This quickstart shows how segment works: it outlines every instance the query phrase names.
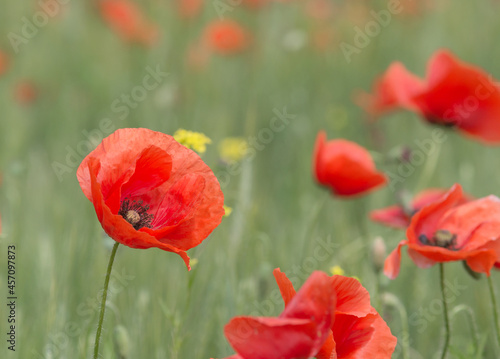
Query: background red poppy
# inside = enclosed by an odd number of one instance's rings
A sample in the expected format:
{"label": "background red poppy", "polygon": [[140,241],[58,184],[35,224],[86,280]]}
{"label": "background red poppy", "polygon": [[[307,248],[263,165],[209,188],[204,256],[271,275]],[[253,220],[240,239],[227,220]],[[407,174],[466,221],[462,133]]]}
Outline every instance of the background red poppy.
{"label": "background red poppy", "polygon": [[376,170],[375,165],[368,151],[355,143],[341,139],[326,141],[326,132],[320,131],[317,136],[313,156],[313,172],[317,182],[331,189],[334,194],[341,196],[347,196],[360,195],[375,189],[387,183],[387,179],[384,174]]}
{"label": "background red poppy", "polygon": [[398,246],[386,259],[384,271],[387,276],[393,279],[399,275],[401,251],[401,247],[408,245],[408,254],[418,267],[427,268],[437,263],[464,260],[473,271],[489,273],[495,262],[500,259],[500,210],[500,200],[495,195],[463,203],[463,193],[460,185],[456,184],[440,200],[430,203],[414,215],[406,233],[407,239],[400,242]]}

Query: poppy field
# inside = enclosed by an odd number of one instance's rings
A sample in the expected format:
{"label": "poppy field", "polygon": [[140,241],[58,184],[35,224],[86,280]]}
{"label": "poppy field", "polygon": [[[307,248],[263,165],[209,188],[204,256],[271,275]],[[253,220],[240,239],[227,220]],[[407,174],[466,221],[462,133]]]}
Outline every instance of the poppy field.
{"label": "poppy field", "polygon": [[35,2],[4,2],[0,7],[0,133],[0,281],[2,344],[0,358],[213,359],[435,359],[500,359],[500,92],[499,1],[403,0],[96,0],[90,1],[42,0]]}

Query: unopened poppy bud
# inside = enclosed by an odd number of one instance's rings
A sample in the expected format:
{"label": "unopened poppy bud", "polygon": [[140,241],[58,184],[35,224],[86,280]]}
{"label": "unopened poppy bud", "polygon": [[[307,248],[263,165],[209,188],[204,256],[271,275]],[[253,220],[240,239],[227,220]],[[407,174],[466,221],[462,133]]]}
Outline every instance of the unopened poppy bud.
{"label": "unopened poppy bud", "polygon": [[115,326],[114,337],[115,351],[117,358],[122,359],[128,359],[130,350],[129,349],[129,344],[130,340],[126,328],[121,325]]}
{"label": "unopened poppy bud", "polygon": [[381,236],[377,236],[374,240],[372,246],[371,255],[372,253],[372,262],[376,272],[378,273],[379,272],[383,269],[385,260],[387,256],[386,246],[384,241],[382,237]]}

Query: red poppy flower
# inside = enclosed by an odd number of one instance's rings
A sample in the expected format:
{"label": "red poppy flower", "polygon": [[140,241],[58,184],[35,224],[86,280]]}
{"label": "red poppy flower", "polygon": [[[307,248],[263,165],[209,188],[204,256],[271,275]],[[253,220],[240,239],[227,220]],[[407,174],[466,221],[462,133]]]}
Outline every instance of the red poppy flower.
{"label": "red poppy flower", "polygon": [[401,241],[398,246],[388,257],[385,262],[384,273],[393,280],[399,273],[402,247],[407,245],[409,255],[418,267],[427,268],[437,263],[461,260],[465,260],[469,268],[476,272],[489,273],[495,262],[500,261],[500,199],[494,196],[487,197],[463,203],[464,196],[460,185],[456,184],[442,198],[425,206],[412,217],[410,225],[406,231],[407,240]]}
{"label": "red poppy flower", "polygon": [[200,12],[204,3],[204,0],[177,0],[177,4],[180,15],[184,18],[193,18],[197,16]]}
{"label": "red poppy flower", "polygon": [[[321,333],[322,344],[318,346],[314,344],[315,350],[294,351],[293,347],[303,336],[290,331],[282,330],[280,326],[271,321],[266,324],[273,328],[274,336],[268,335],[263,342],[245,341],[243,345],[251,349],[264,347],[269,348],[259,356],[255,356],[254,352],[240,353],[227,359],[287,358],[306,358],[329,359],[333,358],[344,359],[356,359],[367,358],[388,359],[394,351],[397,341],[384,321],[370,304],[369,294],[356,279],[337,275],[330,278],[320,272],[314,272],[297,294],[290,280],[278,268],[273,271],[285,304],[285,310],[282,315],[274,320],[281,318],[284,313],[300,313],[299,318],[311,318],[318,319],[318,315],[322,318],[328,300],[333,303],[328,315],[333,317],[324,321],[330,323],[326,337]],[[312,292],[312,288],[324,288],[320,303],[316,302],[315,295],[306,295],[303,291]],[[257,336],[264,337],[263,332],[260,328],[247,336]],[[254,327],[247,326],[246,330],[250,333]],[[252,318],[256,320],[269,319],[271,318]],[[287,352],[280,350],[276,348],[284,348]],[[317,313],[313,317],[310,313]]]}
{"label": "red poppy flower", "polygon": [[204,36],[208,46],[211,50],[223,55],[228,55],[238,53],[244,51],[248,46],[250,37],[244,29],[236,22],[229,20],[213,21],[205,30],[205,34]]}
{"label": "red poppy flower", "polygon": [[[381,223],[388,226],[401,229],[406,228],[410,225],[411,217],[423,207],[442,198],[448,191],[444,189],[428,189],[417,194],[411,203],[409,209],[411,213],[406,212],[401,205],[396,205],[376,210],[370,212],[370,217],[373,221]],[[472,196],[465,194],[464,195],[460,204],[472,200]]]}
{"label": "red poppy flower", "polygon": [[341,196],[350,196],[363,194],[387,183],[387,179],[385,175],[377,171],[374,163],[368,151],[355,143],[341,139],[333,140],[326,142],[326,132],[320,131],[317,137],[313,157],[313,171],[317,182],[330,188],[334,194]]}
{"label": "red poppy flower", "polygon": [[401,65],[397,63],[391,66],[381,82],[375,88],[375,93],[366,107],[369,112],[376,112],[381,109],[405,108],[416,112],[423,116],[429,123],[453,127],[475,139],[489,143],[500,143],[500,137],[500,88],[493,81],[486,72],[479,68],[465,63],[459,60],[450,53],[442,50],[436,53],[429,61],[426,79],[422,82],[415,78]]}
{"label": "red poppy flower", "polygon": [[38,96],[38,92],[36,88],[31,81],[25,80],[18,83],[15,88],[14,95],[15,98],[18,103],[24,105],[28,105],[34,102]]}
{"label": "red poppy flower", "polygon": [[99,4],[101,13],[104,19],[114,31],[115,31],[125,40],[132,42],[137,42],[146,45],[151,45],[156,42],[158,34],[158,29],[155,25],[146,20],[139,8],[132,2],[127,0],[126,0],[101,0]]}
{"label": "red poppy flower", "polygon": [[286,307],[279,317],[235,317],[226,325],[224,330],[226,337],[233,348],[238,354],[229,358],[260,359],[278,358],[282,359],[310,358],[315,356],[329,335],[336,300],[331,283],[331,278],[322,272],[314,271],[296,295],[293,287],[281,289],[282,274],[279,269],[275,269],[274,274],[282,292],[285,298]]}
{"label": "red poppy flower", "polygon": [[[368,292],[359,281],[353,278],[335,275],[331,279],[331,285],[337,299],[330,334],[320,350],[315,356],[318,359],[329,359],[333,358],[344,359],[356,359],[367,358],[390,359],[398,341],[391,333],[389,328],[385,322],[370,304],[370,297]],[[286,306],[294,296],[295,292],[292,284],[285,274],[276,269],[274,273]]]}
{"label": "red poppy flower", "polygon": [[144,249],[154,247],[179,254],[189,268],[189,258],[185,251],[200,244],[220,222],[223,215],[223,196],[218,181],[210,169],[195,152],[184,147],[168,135],[150,130],[149,129],[119,129],[103,140],[83,161],[77,171],[77,177],[85,195],[94,205],[97,216],[105,232],[113,239],[129,247]]}
{"label": "red poppy flower", "polygon": [[242,0],[244,5],[248,7],[249,8],[256,10],[261,8],[270,2],[270,0]]}

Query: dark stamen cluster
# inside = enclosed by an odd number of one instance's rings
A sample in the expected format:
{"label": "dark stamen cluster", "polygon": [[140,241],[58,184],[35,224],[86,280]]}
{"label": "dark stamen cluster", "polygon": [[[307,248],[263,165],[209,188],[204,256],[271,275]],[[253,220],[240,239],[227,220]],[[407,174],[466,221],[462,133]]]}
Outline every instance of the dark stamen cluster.
{"label": "dark stamen cluster", "polygon": [[457,236],[447,230],[439,230],[434,233],[433,238],[429,239],[426,235],[423,234],[419,236],[419,240],[422,244],[427,245],[440,247],[455,251],[460,249],[456,247],[456,242]]}
{"label": "dark stamen cluster", "polygon": [[148,213],[149,205],[143,205],[143,200],[137,201],[132,201],[125,199],[121,204],[120,209],[118,213],[137,230],[144,227],[151,228],[151,223],[154,217],[153,215]]}

